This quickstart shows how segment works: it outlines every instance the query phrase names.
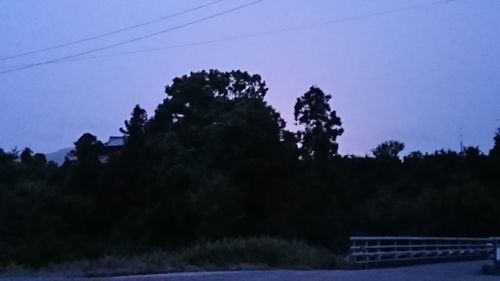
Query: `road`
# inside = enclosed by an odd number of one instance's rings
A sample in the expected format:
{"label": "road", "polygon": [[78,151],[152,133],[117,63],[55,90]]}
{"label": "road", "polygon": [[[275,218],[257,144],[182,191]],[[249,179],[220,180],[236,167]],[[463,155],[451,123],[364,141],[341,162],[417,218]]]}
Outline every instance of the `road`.
{"label": "road", "polygon": [[384,268],[364,270],[313,270],[309,271],[289,270],[247,271],[219,272],[178,273],[134,276],[99,278],[86,279],[82,278],[0,278],[0,281],[88,281],[92,280],[99,281],[228,281],[232,280],[253,281],[300,281],[304,280],[311,281],[364,281],[368,280],[377,281],[385,281],[389,280],[400,281],[475,281],[500,280],[500,277],[482,275],[480,272],[482,265],[491,263],[488,261],[475,261],[471,262],[461,262],[388,268]]}

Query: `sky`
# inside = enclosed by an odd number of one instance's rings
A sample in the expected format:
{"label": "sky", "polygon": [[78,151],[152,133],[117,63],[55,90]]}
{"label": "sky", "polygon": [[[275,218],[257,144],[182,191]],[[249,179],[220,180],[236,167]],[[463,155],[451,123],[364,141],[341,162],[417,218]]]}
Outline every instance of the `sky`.
{"label": "sky", "polygon": [[[341,118],[345,132],[339,139],[340,153],[364,155],[385,140],[399,140],[406,144],[405,154],[417,150],[430,153],[441,148],[459,150],[461,140],[466,145],[478,146],[486,153],[492,146],[494,133],[500,125],[500,0],[463,0],[443,1],[421,0],[265,0],[244,8],[152,37],[87,55],[89,58],[44,65],[0,75],[0,147],[5,150],[28,147],[37,152],[49,153],[70,146],[85,132],[90,132],[105,142],[110,135],[120,135],[119,131],[135,104],[140,104],[151,115],[165,96],[164,89],[177,76],[204,69],[216,69],[227,71],[238,69],[261,75],[269,87],[267,101],[276,108],[287,122],[290,129],[294,129],[293,106],[297,98],[315,84],[332,96],[331,105]],[[0,0],[0,58],[85,38],[170,15],[208,3],[214,0],[95,0],[77,1],[55,0]],[[99,48],[198,20],[249,3],[253,0],[226,0],[201,9],[136,29],[91,41],[18,58],[0,60],[0,72],[14,67],[50,60]],[[164,48],[157,51],[129,53],[153,48]],[[268,33],[280,29],[290,29],[286,32]],[[190,44],[215,40],[211,43]],[[249,34],[263,34],[243,38]]]}

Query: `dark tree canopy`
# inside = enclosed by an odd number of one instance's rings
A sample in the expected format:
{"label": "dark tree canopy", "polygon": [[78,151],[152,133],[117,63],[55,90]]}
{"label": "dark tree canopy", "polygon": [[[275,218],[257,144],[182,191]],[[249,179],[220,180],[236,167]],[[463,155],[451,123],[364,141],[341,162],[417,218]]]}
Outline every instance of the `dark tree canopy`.
{"label": "dark tree canopy", "polygon": [[126,143],[132,143],[135,145],[142,145],[145,135],[145,126],[148,119],[146,110],[142,109],[139,105],[136,105],[132,111],[130,120],[127,120],[124,122],[125,128],[120,128],[120,132],[124,134],[126,138]]}
{"label": "dark tree canopy", "polygon": [[155,115],[151,122],[150,126],[153,132],[157,132],[165,130],[179,121],[196,122],[202,125],[211,125],[220,113],[225,111],[229,105],[228,101],[236,102],[246,100],[260,100],[262,101],[267,92],[266,85],[259,75],[251,75],[246,72],[237,71],[225,72],[214,70],[209,71],[193,72],[188,76],[187,75],[174,79],[172,84],[165,88],[166,97],[156,110]]}
{"label": "dark tree canopy", "polygon": [[70,156],[76,160],[72,161],[66,161],[73,167],[68,174],[65,189],[71,192],[82,193],[91,193],[98,189],[97,184],[101,171],[101,158],[103,150],[103,145],[97,138],[97,137],[89,133],[85,133],[74,143],[75,149],[70,152]]}
{"label": "dark tree canopy", "polygon": [[85,133],[74,143],[75,149],[71,151],[71,155],[75,157],[81,163],[90,164],[99,163],[99,157],[101,154],[103,146],[101,142],[93,135],[89,133]]}
{"label": "dark tree canopy", "polygon": [[26,148],[21,152],[20,157],[21,163],[29,165],[33,160],[33,152],[30,148]]}
{"label": "dark tree canopy", "polygon": [[394,140],[390,140],[382,143],[372,150],[373,155],[377,158],[380,159],[396,159],[399,157],[399,153],[400,153],[404,150],[405,146],[402,142]]}
{"label": "dark tree canopy", "polygon": [[490,150],[489,155],[489,156],[494,158],[500,160],[500,128],[498,128],[496,133],[494,137],[494,145],[492,149]]}
{"label": "dark tree canopy", "polygon": [[294,108],[294,117],[298,124],[303,126],[304,129],[298,133],[304,157],[310,157],[317,160],[322,159],[326,159],[336,155],[338,151],[338,146],[337,139],[343,132],[341,120],[337,115],[335,110],[332,110],[329,103],[331,96],[326,94],[319,88],[313,86],[302,97],[298,98]]}
{"label": "dark tree canopy", "polygon": [[[125,128],[120,128],[120,132],[125,136],[124,160],[128,160],[128,162],[137,162],[139,157],[139,153],[141,153],[141,148],[144,144],[146,139],[146,127],[148,119],[147,112],[142,108],[138,105],[136,105],[133,110],[131,114],[131,119],[124,121]],[[128,166],[134,166],[133,164]]]}

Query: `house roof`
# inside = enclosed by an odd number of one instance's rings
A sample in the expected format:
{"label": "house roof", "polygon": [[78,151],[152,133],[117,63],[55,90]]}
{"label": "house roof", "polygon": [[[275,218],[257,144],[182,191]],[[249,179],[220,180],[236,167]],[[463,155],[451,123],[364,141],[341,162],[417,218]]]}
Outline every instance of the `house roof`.
{"label": "house roof", "polygon": [[104,144],[105,147],[120,147],[124,146],[125,142],[125,137],[123,136],[110,136],[108,141],[105,143]]}

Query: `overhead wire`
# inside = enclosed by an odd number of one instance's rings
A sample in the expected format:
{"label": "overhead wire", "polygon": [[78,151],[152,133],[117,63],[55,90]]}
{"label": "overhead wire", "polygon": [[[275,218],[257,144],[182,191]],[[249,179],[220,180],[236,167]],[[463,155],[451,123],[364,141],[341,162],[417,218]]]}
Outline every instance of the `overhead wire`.
{"label": "overhead wire", "polygon": [[82,43],[117,34],[149,25],[169,19],[192,12],[211,6],[226,0],[215,0],[202,5],[201,5],[172,14],[155,19],[122,28],[107,32],[76,40],[58,44],[51,46],[39,49],[28,51],[6,56],[4,57],[0,57],[0,61],[4,61],[35,54],[44,52],[65,47]]}
{"label": "overhead wire", "polygon": [[254,0],[254,1],[243,4],[236,7],[232,8],[201,18],[182,24],[162,30],[119,42],[93,49],[62,57],[41,62],[26,65],[16,68],[5,70],[0,72],[0,75],[35,67],[58,62],[70,59],[77,57],[102,51],[108,49],[127,44],[169,32],[202,22],[239,10],[256,4],[265,0]]}
{"label": "overhead wire", "polygon": [[[342,23],[371,18],[391,14],[420,9],[427,7],[452,2],[459,1],[461,0],[439,0],[430,2],[422,4],[402,7],[378,12],[369,13],[361,15],[329,20],[321,22],[305,25],[281,28],[267,31],[234,36],[227,37],[209,40],[191,42],[155,48],[153,48],[117,53],[92,56],[80,56],[61,60],[53,63],[71,62],[104,58],[136,54],[162,51],[171,49],[197,46],[202,45],[218,43],[238,40],[251,38],[295,31],[314,28],[322,26]],[[15,66],[15,69],[21,69],[31,65],[22,65],[20,66]],[[9,70],[0,73],[1,74],[9,72]]]}
{"label": "overhead wire", "polygon": [[189,47],[237,40],[263,36],[289,32],[320,27],[321,26],[336,24],[359,20],[407,11],[413,10],[454,1],[460,1],[458,0],[440,0],[436,1],[430,2],[424,4],[409,6],[383,11],[366,14],[362,15],[336,19],[305,25],[277,29],[254,33],[220,38],[216,39],[191,42],[161,47],[153,48],[110,54],[91,56],[87,56],[66,60],[65,62],[111,57],[143,53],[162,51],[171,49]]}

